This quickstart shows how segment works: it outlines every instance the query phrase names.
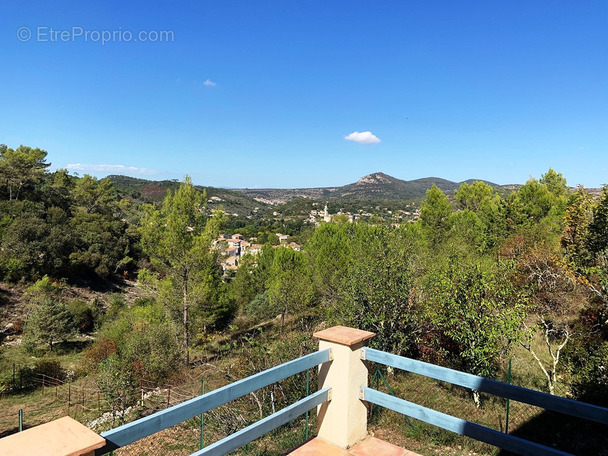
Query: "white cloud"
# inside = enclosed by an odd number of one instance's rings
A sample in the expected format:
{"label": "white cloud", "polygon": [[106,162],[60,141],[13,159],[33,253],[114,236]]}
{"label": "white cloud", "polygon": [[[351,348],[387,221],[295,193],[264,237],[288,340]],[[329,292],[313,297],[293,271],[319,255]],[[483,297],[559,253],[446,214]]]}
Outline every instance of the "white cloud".
{"label": "white cloud", "polygon": [[82,164],[79,163],[75,164],[68,164],[66,168],[72,171],[94,172],[107,173],[117,173],[140,174],[153,174],[157,171],[151,169],[120,165],[106,164]]}
{"label": "white cloud", "polygon": [[344,137],[347,140],[356,142],[360,144],[376,144],[382,142],[379,138],[369,131],[361,132],[356,131]]}
{"label": "white cloud", "polygon": [[208,79],[204,81],[203,84],[208,87],[215,87],[217,84],[209,79]]}

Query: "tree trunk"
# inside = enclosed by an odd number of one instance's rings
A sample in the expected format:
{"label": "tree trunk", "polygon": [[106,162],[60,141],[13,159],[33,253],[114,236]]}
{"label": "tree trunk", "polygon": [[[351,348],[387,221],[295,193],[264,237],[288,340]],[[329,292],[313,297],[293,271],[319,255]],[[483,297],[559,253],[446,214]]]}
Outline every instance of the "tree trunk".
{"label": "tree trunk", "polygon": [[188,297],[187,274],[188,273],[184,273],[183,296],[183,318],[184,330],[183,343],[185,351],[185,365],[188,366],[189,364],[189,332]]}
{"label": "tree trunk", "polygon": [[281,332],[284,328],[285,320],[285,317],[287,309],[288,308],[284,307],[281,314]]}

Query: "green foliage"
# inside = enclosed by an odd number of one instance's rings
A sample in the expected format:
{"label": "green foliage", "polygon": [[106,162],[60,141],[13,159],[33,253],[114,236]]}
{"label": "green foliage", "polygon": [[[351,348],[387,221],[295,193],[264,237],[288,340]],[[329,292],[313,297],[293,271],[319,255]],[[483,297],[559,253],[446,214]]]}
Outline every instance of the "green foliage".
{"label": "green foliage", "polygon": [[318,227],[309,241],[306,245],[305,252],[308,257],[312,276],[316,292],[321,296],[323,301],[328,305],[335,304],[339,298],[339,294],[343,287],[347,274],[351,250],[352,226],[345,224],[340,225],[331,223],[326,223]]}
{"label": "green foliage", "polygon": [[420,220],[426,236],[429,240],[430,244],[434,246],[438,245],[444,241],[446,233],[449,231],[452,211],[452,205],[446,195],[434,184],[426,193],[426,198],[422,203],[420,209]]}
{"label": "green foliage", "polygon": [[60,288],[57,282],[52,280],[48,275],[46,275],[28,287],[26,291],[26,298],[31,302],[38,304],[45,300],[58,295],[60,291]]}
{"label": "green foliage", "polygon": [[271,269],[268,287],[268,305],[277,312],[281,314],[283,324],[286,313],[297,313],[302,311],[309,307],[313,302],[314,296],[312,282],[309,272],[306,257],[300,252],[287,248],[279,248],[275,252]]}
{"label": "green foliage", "polygon": [[94,309],[82,300],[73,300],[67,303],[66,307],[71,316],[75,328],[79,333],[84,334],[93,331],[96,325],[96,321]]}
{"label": "green foliage", "polygon": [[174,311],[175,316],[180,308],[183,330],[183,347],[186,363],[189,359],[190,335],[190,311],[192,306],[196,306],[202,315],[208,317],[213,314],[214,309],[226,307],[217,293],[221,277],[217,259],[217,254],[210,250],[211,243],[217,234],[223,218],[221,212],[217,211],[213,217],[207,218],[204,212],[205,195],[196,190],[187,176],[175,193],[168,191],[160,209],[148,205],[140,227],[142,247],[145,253],[149,255],[154,265],[166,275],[167,280],[162,283],[162,298]]}
{"label": "green foliage", "polygon": [[486,268],[477,263],[465,262],[456,257],[450,257],[446,263],[428,276],[426,287],[425,300],[425,315],[433,329],[434,335],[433,345],[438,359],[464,371],[487,377],[493,377],[496,373],[499,362],[508,352],[510,345],[520,338],[520,330],[525,313],[525,297],[513,285],[509,279],[509,269],[504,266]]}
{"label": "green foliage", "polygon": [[465,181],[455,193],[455,199],[459,208],[465,212],[469,211],[477,215],[476,219],[468,215],[465,217],[464,224],[458,219],[453,220],[453,231],[456,233],[462,233],[463,229],[467,230],[466,225],[466,219],[470,219],[469,226],[474,227],[472,235],[469,235],[471,245],[477,246],[482,251],[489,251],[497,247],[504,238],[506,233],[506,227],[504,213],[504,206],[500,197],[490,185],[480,181],[476,181],[469,186]]}
{"label": "green foliage", "polygon": [[259,320],[267,319],[276,316],[273,314],[274,309],[270,306],[268,298],[268,292],[257,294],[249,303],[246,308],[246,313],[250,316],[255,318]]}
{"label": "green foliage", "polygon": [[86,174],[81,180],[77,181],[73,192],[74,206],[74,215],[70,222],[72,228],[77,235],[74,248],[69,257],[74,267],[82,268],[102,277],[107,277],[121,271],[130,261],[129,255],[133,241],[127,233],[127,224],[116,217],[118,209],[116,195],[111,182],[107,179],[98,180]]}
{"label": "green foliage", "polygon": [[0,180],[8,195],[10,200],[17,200],[25,193],[32,190],[34,185],[39,184],[43,177],[45,169],[51,165],[46,160],[47,151],[37,148],[33,148],[21,145],[16,149],[12,149],[1,143],[0,148]]}
{"label": "green foliage", "polygon": [[157,382],[163,380],[176,368],[179,358],[179,348],[177,344],[177,329],[174,324],[167,321],[165,309],[159,304],[153,301],[145,300],[129,309],[124,309],[116,320],[106,322],[100,331],[100,339],[90,348],[91,357],[103,363],[106,356],[114,361],[108,361],[108,365],[100,365],[101,370],[107,369],[109,374],[116,375],[123,375],[123,381],[129,383],[132,374],[137,380],[143,379]]}
{"label": "green foliage", "polygon": [[74,333],[74,324],[72,316],[64,304],[58,301],[51,299],[46,299],[32,311],[27,321],[25,329],[25,334],[26,338],[35,343],[43,343],[48,344],[52,352],[54,342],[64,341]]}
{"label": "green foliage", "polygon": [[379,348],[399,354],[409,353],[417,337],[416,316],[410,301],[410,294],[413,282],[408,253],[410,249],[408,245],[401,242],[393,230],[386,227],[356,225],[352,248],[352,256],[348,265],[348,274],[343,288],[340,293],[340,303],[335,309],[331,310],[333,322],[374,332],[376,336],[372,343]]}
{"label": "green foliage", "polygon": [[589,251],[596,255],[605,250],[608,249],[608,185],[605,185],[602,190],[602,195],[598,204],[594,207],[593,212],[592,220],[588,228],[587,247]]}
{"label": "green foliage", "polygon": [[118,418],[120,424],[124,422],[125,409],[136,402],[138,395],[138,384],[133,371],[127,367],[114,357],[110,357],[102,362],[99,367],[99,371],[97,379],[97,384],[104,397],[112,407],[113,419]]}
{"label": "green foliage", "polygon": [[576,269],[582,268],[590,264],[591,256],[587,245],[589,238],[589,226],[593,218],[593,201],[591,196],[583,187],[579,187],[576,192],[571,195],[566,211],[564,221],[564,228],[561,239],[561,246],[565,250],[564,255],[566,260]]}
{"label": "green foliage", "polygon": [[99,180],[87,175],[80,179],[69,176],[64,169],[47,174],[46,151],[22,146],[15,150],[0,145],[0,196],[6,196],[6,200],[0,202],[0,211],[3,215],[0,219],[0,274],[7,280],[14,281],[35,279],[45,274],[51,274],[56,277],[70,277],[86,275],[94,275],[107,278],[124,270],[132,260],[133,233],[128,233],[121,209],[124,205],[118,204],[116,195],[109,180],[105,179]]}
{"label": "green foliage", "polygon": [[579,344],[568,352],[566,354],[570,362],[570,371],[574,378],[571,388],[571,392],[575,399],[594,404],[604,407],[608,407],[608,341],[596,341],[590,344],[588,340],[587,343]]}

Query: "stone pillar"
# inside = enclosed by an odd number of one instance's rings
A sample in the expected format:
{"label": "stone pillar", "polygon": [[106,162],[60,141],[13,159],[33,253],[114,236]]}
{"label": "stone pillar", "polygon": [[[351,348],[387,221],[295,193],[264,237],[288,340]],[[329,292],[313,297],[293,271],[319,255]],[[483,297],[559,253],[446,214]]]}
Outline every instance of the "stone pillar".
{"label": "stone pillar", "polygon": [[318,437],[341,448],[348,448],[367,436],[367,408],[359,397],[360,387],[367,386],[368,372],[361,358],[361,348],[366,345],[366,341],[376,335],[370,332],[341,326],[337,326],[312,334],[315,338],[319,339],[319,350],[331,349],[332,361],[321,365],[319,372],[319,388],[331,387],[331,401],[318,406]]}

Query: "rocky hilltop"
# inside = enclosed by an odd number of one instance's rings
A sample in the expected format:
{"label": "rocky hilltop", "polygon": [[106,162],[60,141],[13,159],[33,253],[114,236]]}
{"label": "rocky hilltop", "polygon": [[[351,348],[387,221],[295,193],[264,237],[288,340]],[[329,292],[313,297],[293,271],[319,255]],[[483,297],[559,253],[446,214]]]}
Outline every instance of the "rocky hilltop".
{"label": "rocky hilltop", "polygon": [[[266,205],[273,205],[282,204],[298,198],[305,198],[315,200],[359,199],[374,200],[405,200],[414,202],[423,199],[426,191],[434,184],[447,194],[453,193],[462,183],[435,177],[429,177],[407,181],[399,179],[381,172],[375,172],[364,176],[353,183],[338,187],[321,187],[286,189],[269,188],[257,189],[225,189],[210,187],[206,187],[210,205],[220,205],[230,212],[237,212],[241,214],[252,214]],[[109,176],[118,190],[126,196],[145,201],[161,201],[168,189],[175,189],[180,184],[176,181],[151,181],[124,176]],[[491,182],[483,181],[499,190],[507,191],[518,186],[500,186]],[[464,182],[471,183],[477,179],[470,179]]]}
{"label": "rocky hilltop", "polygon": [[[304,188],[298,189],[234,189],[259,201],[269,204],[281,204],[298,197],[329,200],[338,199],[349,199],[408,200],[414,201],[424,198],[426,191],[434,184],[447,193],[453,193],[463,182],[455,182],[435,177],[430,177],[408,181],[403,180],[393,177],[382,172],[375,172],[362,177],[357,182],[339,187]],[[497,188],[502,186],[486,181],[490,185]],[[469,184],[477,179],[468,179]]]}

